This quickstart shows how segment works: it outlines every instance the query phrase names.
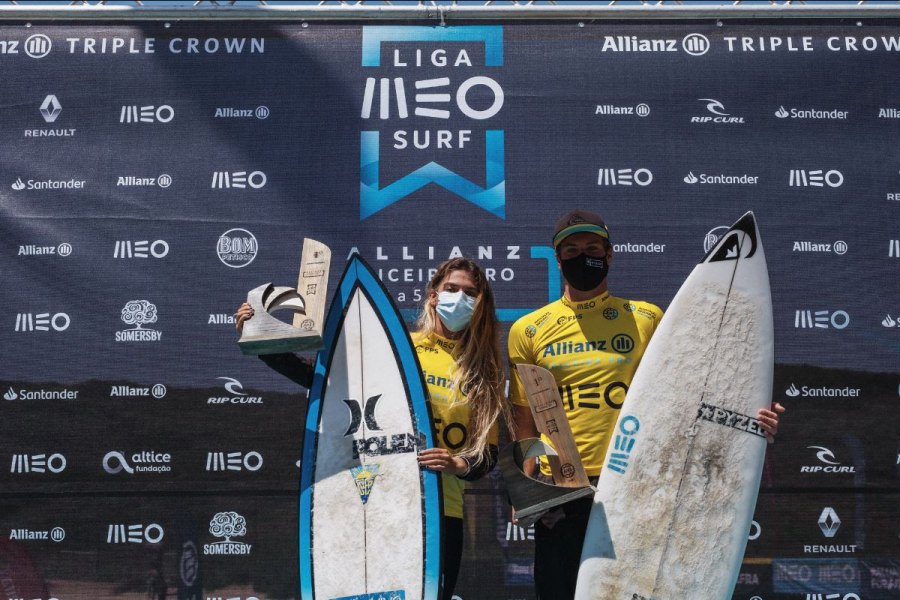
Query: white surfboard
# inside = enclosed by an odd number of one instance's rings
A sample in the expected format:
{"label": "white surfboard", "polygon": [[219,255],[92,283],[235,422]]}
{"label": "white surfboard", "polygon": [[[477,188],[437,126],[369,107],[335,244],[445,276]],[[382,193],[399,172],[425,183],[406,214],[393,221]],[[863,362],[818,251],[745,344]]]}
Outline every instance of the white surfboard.
{"label": "white surfboard", "polygon": [[418,468],[417,450],[434,446],[426,390],[410,338],[397,310],[378,279],[359,257],[353,257],[344,273],[325,325],[325,348],[319,353],[309,405],[302,458],[299,519],[301,599],[306,600],[437,600],[440,574],[441,491],[438,474]]}
{"label": "white surfboard", "polygon": [[774,360],[772,306],[766,264],[753,213],[745,214],[694,269],[676,295],[645,352],[618,418],[600,477],[584,545],[575,598],[579,600],[723,600],[731,598],[747,541],[758,491],[766,445],[764,433],[755,417],[759,408],[770,406]]}

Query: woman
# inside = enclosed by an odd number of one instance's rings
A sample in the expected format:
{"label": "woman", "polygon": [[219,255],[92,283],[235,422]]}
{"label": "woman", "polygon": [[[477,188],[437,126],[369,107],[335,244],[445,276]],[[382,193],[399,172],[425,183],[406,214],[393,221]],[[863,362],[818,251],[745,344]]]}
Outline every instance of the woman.
{"label": "woman", "polygon": [[[503,395],[505,378],[499,343],[499,331],[493,295],[483,271],[473,260],[456,257],[441,264],[428,284],[421,313],[412,336],[429,394],[435,427],[437,447],[422,450],[418,457],[421,467],[441,473],[444,498],[443,577],[443,599],[451,600],[461,562],[463,527],[463,496],[466,483],[484,476],[496,465],[498,450],[498,420],[501,414],[508,425],[511,421],[509,408]],[[272,368],[305,387],[311,386],[312,368],[310,362],[291,354],[260,356]],[[236,312],[238,332],[253,313],[252,308],[246,303]]]}
{"label": "woman", "polygon": [[441,264],[428,284],[422,310],[412,336],[429,393],[438,446],[419,452],[419,463],[424,467],[441,473],[444,498],[444,599],[452,598],[461,560],[463,524],[463,496],[466,483],[486,475],[496,463],[498,451],[498,418],[502,415],[506,423],[510,424],[510,411],[503,395],[505,378],[499,344],[499,331],[493,295],[483,271],[473,260],[456,257]]}

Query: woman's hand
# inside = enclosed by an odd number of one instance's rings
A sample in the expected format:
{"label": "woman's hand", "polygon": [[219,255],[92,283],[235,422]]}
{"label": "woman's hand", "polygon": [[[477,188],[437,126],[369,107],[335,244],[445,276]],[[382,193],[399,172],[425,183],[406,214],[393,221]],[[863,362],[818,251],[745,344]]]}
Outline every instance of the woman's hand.
{"label": "woman's hand", "polygon": [[418,461],[420,466],[436,472],[445,472],[454,475],[463,475],[467,473],[469,469],[468,463],[461,458],[451,455],[449,451],[443,448],[429,448],[419,452],[418,457]]}
{"label": "woman's hand", "polygon": [[239,333],[242,332],[243,325],[244,321],[248,320],[254,315],[254,311],[248,303],[243,303],[240,307],[235,314],[236,319],[236,328]]}

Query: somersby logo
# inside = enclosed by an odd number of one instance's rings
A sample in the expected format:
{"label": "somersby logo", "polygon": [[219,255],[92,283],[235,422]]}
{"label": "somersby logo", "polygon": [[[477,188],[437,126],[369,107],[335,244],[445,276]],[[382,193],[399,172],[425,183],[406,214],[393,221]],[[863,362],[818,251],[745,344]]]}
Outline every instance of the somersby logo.
{"label": "somersby logo", "polygon": [[32,455],[26,454],[13,454],[10,468],[10,472],[16,474],[37,473],[41,474],[46,473],[58,474],[62,472],[66,469],[67,463],[65,456],[60,453],[47,454],[46,453]]}
{"label": "somersby logo", "polygon": [[[369,124],[360,134],[360,219],[364,220],[432,183],[505,220],[505,131],[489,128],[489,121],[503,109],[505,94],[495,77],[503,63],[503,26],[453,26],[437,28],[422,26],[363,26],[362,65],[366,74],[360,117]],[[468,156],[481,153],[480,143],[484,140],[484,186],[462,177],[444,164],[432,161],[383,186],[381,177],[382,133],[391,138],[390,152],[406,163],[420,150],[465,164]],[[449,124],[437,130],[408,128],[410,115]],[[390,60],[382,61],[383,46],[393,46]],[[433,77],[434,69],[452,70],[452,76]],[[484,56],[484,65],[476,65],[472,58]],[[427,70],[428,76],[416,78],[419,69]]]}
{"label": "somersby logo", "polygon": [[16,318],[14,331],[19,332],[50,332],[48,331],[62,332],[68,329],[71,323],[71,320],[68,314],[60,312],[55,314],[47,312],[41,313],[32,313],[17,313]]}
{"label": "somersby logo", "polygon": [[175,112],[172,106],[168,105],[123,105],[120,111],[119,122],[124,124],[147,123],[160,123],[165,124],[171,122],[174,118]]}
{"label": "somersby logo", "polygon": [[845,310],[837,310],[833,311],[829,310],[796,310],[795,315],[794,328],[812,328],[827,329],[831,328],[840,330],[846,328],[850,323],[850,316]]}
{"label": "somersby logo", "polygon": [[844,181],[843,175],[840,171],[833,169],[825,171],[824,169],[807,170],[801,169],[790,169],[788,179],[789,187],[825,187],[836,188],[841,186]]}
{"label": "somersby logo", "polygon": [[128,325],[135,325],[132,329],[116,332],[115,337],[116,342],[156,342],[161,340],[161,331],[144,328],[144,325],[155,323],[158,319],[157,306],[146,300],[132,300],[125,305],[121,312],[121,320]]}
{"label": "somersby logo", "polygon": [[641,187],[645,187],[651,184],[653,180],[653,174],[648,168],[613,168],[603,167],[599,169],[597,183],[598,186],[629,186],[636,185]]}
{"label": "somersby logo", "polygon": [[225,538],[221,541],[203,545],[203,551],[204,555],[249,555],[253,546],[249,544],[231,541],[231,537],[243,537],[247,531],[247,523],[245,518],[236,512],[230,511],[217,513],[210,522],[209,531],[214,537]]}

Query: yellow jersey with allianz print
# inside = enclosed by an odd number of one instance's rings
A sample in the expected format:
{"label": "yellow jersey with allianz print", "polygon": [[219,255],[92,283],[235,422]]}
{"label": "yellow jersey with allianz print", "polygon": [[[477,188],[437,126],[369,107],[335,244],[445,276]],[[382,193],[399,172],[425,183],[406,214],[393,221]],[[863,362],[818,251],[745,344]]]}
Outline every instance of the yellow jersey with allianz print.
{"label": "yellow jersey with allianz print", "polygon": [[[438,445],[449,450],[451,454],[457,454],[467,443],[470,415],[470,409],[466,396],[457,389],[454,380],[457,366],[455,353],[457,342],[432,333],[428,335],[414,333],[412,337],[429,395],[435,436]],[[444,511],[445,516],[463,518],[463,498],[466,481],[453,475],[442,473],[442,480]],[[494,423],[488,438],[488,444],[498,445],[498,428]]]}
{"label": "yellow jersey with allianz print", "polygon": [[[586,471],[589,476],[598,476],[604,463],[607,446],[626,393],[646,347],[664,312],[651,303],[623,299],[606,293],[583,302],[573,302],[564,297],[517,320],[510,330],[508,344],[510,364],[510,397],[513,404],[528,406],[524,388],[515,368],[515,364],[533,364],[547,369],[553,373]],[[549,475],[548,464],[542,459],[542,472]]]}

